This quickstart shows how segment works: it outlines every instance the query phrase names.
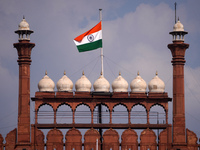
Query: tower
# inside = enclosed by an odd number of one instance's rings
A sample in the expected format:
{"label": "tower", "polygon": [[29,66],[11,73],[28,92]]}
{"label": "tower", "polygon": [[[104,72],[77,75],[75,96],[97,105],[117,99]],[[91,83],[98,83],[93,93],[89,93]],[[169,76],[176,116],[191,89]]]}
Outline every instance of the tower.
{"label": "tower", "polygon": [[175,25],[174,24],[173,31],[169,33],[173,36],[173,42],[172,44],[168,44],[168,48],[171,50],[172,56],[173,74],[173,147],[177,148],[181,148],[185,146],[186,146],[186,138],[185,119],[185,105],[184,86],[184,72],[185,56],[185,52],[186,50],[189,46],[189,44],[184,43],[184,35],[188,34],[184,30],[184,28],[179,19]]}
{"label": "tower", "polygon": [[22,149],[20,148],[26,149],[30,149],[30,99],[30,74],[31,56],[31,52],[32,48],[36,45],[34,43],[30,43],[30,34],[34,31],[30,30],[29,25],[26,21],[24,17],[22,18],[24,19],[20,22],[19,27],[17,31],[15,31],[19,36],[18,43],[13,43],[15,49],[16,47],[18,54],[18,60],[17,60],[19,67],[19,88],[18,107],[18,119],[17,138],[17,143],[16,147]]}

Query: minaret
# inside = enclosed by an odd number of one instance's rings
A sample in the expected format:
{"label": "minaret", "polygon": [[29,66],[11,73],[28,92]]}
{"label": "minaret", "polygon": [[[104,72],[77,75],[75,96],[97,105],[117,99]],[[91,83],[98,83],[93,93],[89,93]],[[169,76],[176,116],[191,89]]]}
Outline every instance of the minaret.
{"label": "minaret", "polygon": [[13,43],[15,49],[16,47],[18,54],[18,60],[17,60],[19,67],[19,88],[18,107],[18,119],[17,138],[17,148],[30,149],[30,74],[31,56],[31,52],[32,48],[36,45],[34,43],[30,43],[30,34],[34,31],[30,30],[29,25],[26,21],[24,17],[23,18],[23,19],[19,25],[18,31],[14,31],[19,35],[19,42],[17,43]]}
{"label": "minaret", "polygon": [[171,50],[172,56],[173,74],[173,147],[178,148],[182,148],[187,145],[186,144],[185,122],[185,105],[184,86],[184,74],[185,56],[185,52],[186,50],[189,46],[189,44],[184,43],[184,36],[189,32],[185,32],[183,26],[179,20],[179,18],[177,22],[174,26],[173,31],[169,33],[173,36],[173,42],[172,44],[168,44],[168,48]]}

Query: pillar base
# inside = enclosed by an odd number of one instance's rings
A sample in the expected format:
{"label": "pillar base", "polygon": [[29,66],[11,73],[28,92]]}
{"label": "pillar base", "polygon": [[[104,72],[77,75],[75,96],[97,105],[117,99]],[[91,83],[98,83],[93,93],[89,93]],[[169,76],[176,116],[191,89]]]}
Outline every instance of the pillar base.
{"label": "pillar base", "polygon": [[172,148],[169,150],[189,150],[187,147],[187,143],[172,143]]}
{"label": "pillar base", "polygon": [[23,142],[25,143],[17,143],[16,146],[15,150],[32,150],[31,147],[31,143],[27,143]]}

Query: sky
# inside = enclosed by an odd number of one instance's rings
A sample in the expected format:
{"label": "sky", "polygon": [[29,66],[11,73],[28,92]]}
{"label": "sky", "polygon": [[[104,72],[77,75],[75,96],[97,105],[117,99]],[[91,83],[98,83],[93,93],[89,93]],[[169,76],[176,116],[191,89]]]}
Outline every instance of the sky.
{"label": "sky", "polygon": [[[96,50],[88,52],[79,53],[73,41],[75,37],[90,29],[99,22],[99,8],[102,8],[102,16],[104,63],[104,75],[111,85],[118,75],[119,71],[129,84],[137,75],[138,70],[141,76],[148,84],[155,75],[158,70],[158,75],[165,83],[165,91],[168,92],[169,97],[172,97],[172,76],[171,53],[167,46],[172,40],[172,36],[168,34],[173,30],[175,22],[174,0],[156,0],[152,1],[146,0],[59,0],[56,1],[52,0],[45,1],[33,0],[8,0],[10,1],[0,0],[0,73],[0,132],[4,138],[7,133],[17,127],[18,83],[18,77],[17,50],[13,47],[13,43],[18,43],[18,36],[13,32],[18,29],[18,25],[21,21],[24,15],[26,20],[34,32],[31,36],[31,41],[37,45],[32,49],[31,80],[30,94],[32,98],[38,89],[37,84],[44,77],[46,69],[50,78],[56,83],[63,75],[64,69],[67,75],[75,85],[76,81],[81,77],[83,71],[92,84],[100,75],[101,68],[100,57],[100,50]],[[199,50],[200,44],[199,40],[200,28],[199,10],[200,0],[176,0],[177,4],[177,15],[184,26],[184,29],[189,33],[185,37],[185,43],[191,44],[189,48],[186,52],[185,77],[185,103],[186,127],[195,132],[200,139],[200,133],[199,127],[200,121],[200,113],[199,109],[200,105],[200,54]],[[169,105],[169,123],[172,123],[172,102]],[[34,103],[31,101],[31,114],[34,110]],[[31,123],[34,123],[34,118],[32,114]]]}

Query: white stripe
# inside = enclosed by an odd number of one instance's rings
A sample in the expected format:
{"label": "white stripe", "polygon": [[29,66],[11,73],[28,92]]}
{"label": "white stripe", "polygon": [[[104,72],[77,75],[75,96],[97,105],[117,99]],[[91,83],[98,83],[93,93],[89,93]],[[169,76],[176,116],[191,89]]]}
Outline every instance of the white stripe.
{"label": "white stripe", "polygon": [[[94,36],[94,40],[91,42],[94,42],[98,40],[102,39],[102,30],[101,30],[97,32],[90,34]],[[77,46],[89,43],[92,43],[88,40],[87,36],[88,38],[88,35],[84,37],[81,42],[78,42],[74,40],[74,41],[76,45]]]}

